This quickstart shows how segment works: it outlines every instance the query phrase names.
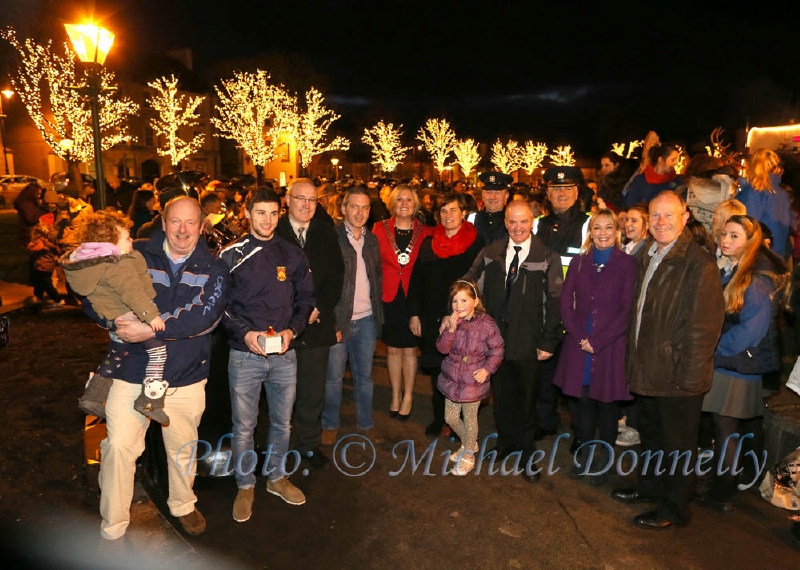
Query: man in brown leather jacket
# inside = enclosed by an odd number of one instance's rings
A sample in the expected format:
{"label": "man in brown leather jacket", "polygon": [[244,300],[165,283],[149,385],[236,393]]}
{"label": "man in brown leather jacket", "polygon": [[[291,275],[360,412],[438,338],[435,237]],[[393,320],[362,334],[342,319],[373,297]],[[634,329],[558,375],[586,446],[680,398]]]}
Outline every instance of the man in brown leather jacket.
{"label": "man in brown leather jacket", "polygon": [[[624,503],[657,503],[657,509],[635,516],[634,523],[641,528],[658,530],[689,523],[689,507],[696,485],[696,460],[703,395],[710,389],[713,370],[713,355],[720,335],[724,314],[724,303],[719,272],[714,261],[704,249],[693,241],[691,231],[685,227],[689,217],[685,202],[672,191],[664,191],[651,201],[649,207],[650,230],[655,240],[652,246],[639,253],[640,269],[635,292],[635,302],[629,334],[627,373],[631,391],[639,396],[641,437],[643,453],[639,461],[640,478],[637,490],[614,490],[612,497]],[[660,469],[656,465],[659,452],[663,452]],[[649,451],[653,458],[647,465],[644,460]]]}

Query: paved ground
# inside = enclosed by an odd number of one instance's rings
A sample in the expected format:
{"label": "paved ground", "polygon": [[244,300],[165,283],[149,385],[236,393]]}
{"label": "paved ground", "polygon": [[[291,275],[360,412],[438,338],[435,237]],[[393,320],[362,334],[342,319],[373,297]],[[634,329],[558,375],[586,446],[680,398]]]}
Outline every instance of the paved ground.
{"label": "paved ground", "polygon": [[[198,539],[184,536],[170,525],[175,520],[161,514],[145,496],[139,497],[129,535],[130,567],[317,568],[389,568],[406,569],[495,568],[634,569],[797,568],[798,555],[788,531],[787,513],[769,505],[753,491],[740,494],[735,513],[725,516],[696,507],[692,526],[658,533],[639,530],[630,521],[641,510],[617,503],[607,495],[619,479],[599,489],[567,476],[571,457],[562,442],[552,461],[559,471],[532,485],[518,477],[482,474],[459,478],[441,475],[443,449],[454,449],[457,443],[439,441],[429,474],[422,467],[413,475],[407,467],[394,477],[403,460],[392,455],[393,443],[413,439],[418,459],[429,442],[422,431],[430,416],[428,378],[420,375],[411,419],[403,423],[388,418],[389,391],[384,369],[376,366],[376,423],[390,441],[375,448],[373,468],[361,476],[346,476],[338,447],[340,467],[292,477],[308,496],[308,504],[295,508],[266,493],[260,477],[252,520],[239,524],[229,514],[236,491],[232,478],[199,478],[196,485],[200,507],[208,520],[208,531]],[[104,353],[105,333],[90,323],[74,308],[46,310],[38,314],[12,313],[13,340],[0,354],[0,423],[6,430],[0,453],[0,510],[6,558],[38,555],[39,561],[14,567],[93,567],[98,531],[97,496],[86,482],[83,464],[83,417],[74,406],[87,373]],[[352,431],[354,416],[351,389],[346,389],[342,435]],[[481,411],[482,436],[493,430],[490,407]],[[362,457],[357,445],[347,451],[348,462],[354,466],[373,456]],[[549,460],[554,440],[543,441]],[[259,439],[264,440],[266,420],[262,417]],[[401,444],[395,450],[404,455],[408,444]]]}

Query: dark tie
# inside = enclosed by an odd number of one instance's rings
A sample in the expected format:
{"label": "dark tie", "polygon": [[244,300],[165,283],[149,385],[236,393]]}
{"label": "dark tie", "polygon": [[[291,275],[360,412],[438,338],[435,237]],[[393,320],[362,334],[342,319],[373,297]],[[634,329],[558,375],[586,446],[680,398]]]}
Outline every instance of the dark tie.
{"label": "dark tie", "polygon": [[305,228],[301,226],[301,227],[298,228],[298,242],[301,248],[305,248],[305,238],[304,236]]}
{"label": "dark tie", "polygon": [[519,259],[519,253],[523,247],[520,246],[514,246],[515,254],[510,266],[507,277],[506,284],[507,293],[509,292],[518,275]]}

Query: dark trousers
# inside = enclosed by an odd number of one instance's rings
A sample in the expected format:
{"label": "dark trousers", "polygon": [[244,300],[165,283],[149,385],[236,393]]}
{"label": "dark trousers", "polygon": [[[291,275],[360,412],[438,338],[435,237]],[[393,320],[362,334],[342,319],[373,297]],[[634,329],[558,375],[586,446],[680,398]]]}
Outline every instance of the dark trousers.
{"label": "dark trousers", "polygon": [[62,300],[62,297],[55,287],[52,282],[52,271],[47,271],[31,270],[31,278],[34,295],[42,299],[45,293],[54,301],[58,302]]}
{"label": "dark trousers", "polygon": [[445,420],[444,415],[445,397],[439,389],[437,384],[439,375],[442,370],[439,368],[429,370],[431,381],[432,392],[431,396],[431,400],[433,415],[433,423],[444,424]]}
{"label": "dark trousers", "polygon": [[[552,357],[547,360],[541,362],[541,372],[540,389],[537,398],[537,425],[540,429],[545,430],[552,431],[557,429],[560,422],[560,417],[558,411],[558,405],[561,394],[561,390],[553,384],[557,362],[561,352],[559,344]],[[573,431],[575,425],[573,420]]]}
{"label": "dark trousers", "polygon": [[524,360],[512,361],[504,360],[492,380],[494,416],[498,434],[497,445],[499,449],[514,451],[522,451],[524,461],[536,448],[534,436],[536,429],[536,399],[539,386],[541,363],[537,360]]}
{"label": "dark trousers", "polygon": [[322,431],[321,416],[325,399],[325,382],[327,370],[329,350],[328,346],[314,348],[295,348],[297,364],[296,398],[293,411],[292,422],[292,448],[303,454],[316,448],[321,444],[321,435]]}
{"label": "dark trousers", "polygon": [[570,412],[573,418],[573,424],[575,428],[575,438],[583,442],[587,442],[597,439],[596,435],[603,441],[607,443],[613,448],[617,437],[618,428],[619,408],[617,402],[606,403],[589,398],[589,386],[582,386],[581,398],[569,397]]}
{"label": "dark trousers", "polygon": [[[640,422],[639,429],[643,451],[653,453],[663,451],[660,469],[665,472],[656,474],[656,455],[645,468],[644,458],[640,456],[639,463],[640,478],[638,492],[658,500],[657,514],[677,524],[689,523],[689,506],[695,492],[697,479],[695,471],[703,395],[680,397],[661,397],[639,396]],[[688,460],[689,475],[684,475],[683,470]],[[675,461],[673,452],[681,454]]]}

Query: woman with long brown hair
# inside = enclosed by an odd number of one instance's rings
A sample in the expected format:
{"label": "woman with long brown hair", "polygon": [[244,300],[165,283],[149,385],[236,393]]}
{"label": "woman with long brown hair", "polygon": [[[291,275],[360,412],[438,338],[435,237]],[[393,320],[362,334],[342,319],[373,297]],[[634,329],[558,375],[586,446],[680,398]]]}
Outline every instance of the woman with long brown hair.
{"label": "woman with long brown hair", "polygon": [[737,491],[737,476],[733,474],[736,451],[744,440],[754,438],[753,434],[741,434],[742,422],[763,415],[762,375],[780,367],[780,357],[775,337],[769,333],[773,323],[773,298],[776,288],[770,273],[759,268],[764,266],[761,260],[762,232],[758,222],[749,215],[735,215],[729,218],[722,231],[719,246],[726,263],[722,271],[726,312],[722,335],[716,350],[712,385],[703,402],[703,411],[711,413],[714,429],[714,461],[721,467],[715,470],[712,486],[709,491],[697,497],[698,503],[722,512],[731,511],[733,498]]}

